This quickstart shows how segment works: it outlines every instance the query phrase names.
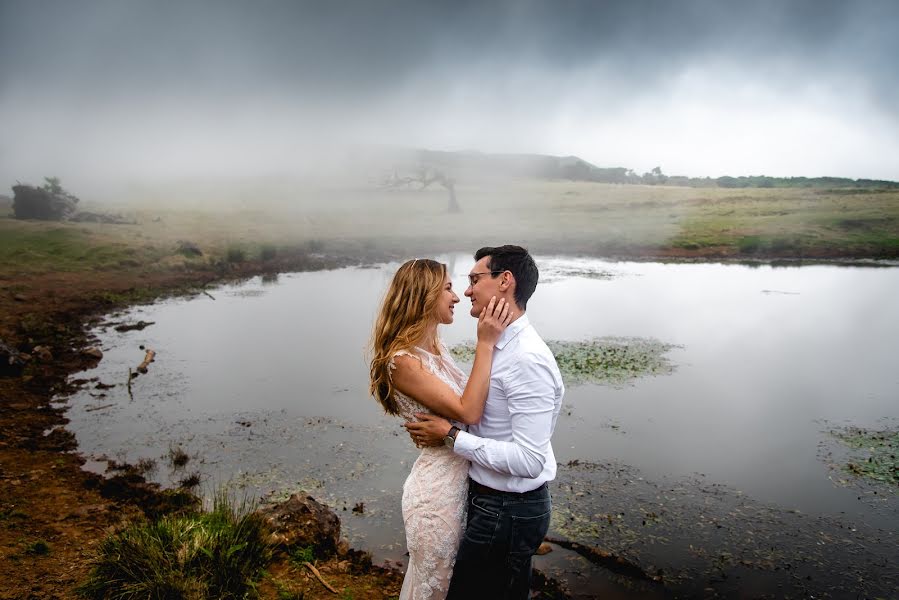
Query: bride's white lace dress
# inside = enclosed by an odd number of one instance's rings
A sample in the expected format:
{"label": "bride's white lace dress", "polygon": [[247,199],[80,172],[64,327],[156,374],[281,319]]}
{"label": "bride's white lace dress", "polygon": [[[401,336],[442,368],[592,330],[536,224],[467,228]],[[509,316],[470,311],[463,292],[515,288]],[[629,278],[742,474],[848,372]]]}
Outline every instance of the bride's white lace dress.
{"label": "bride's white lace dress", "polygon": [[[466,517],[469,462],[445,446],[423,448],[403,486],[402,511],[405,528],[409,560],[399,600],[438,600],[446,597],[452,572]],[[396,354],[407,354],[421,359],[424,366],[461,396],[468,378],[456,365],[445,346],[441,344],[441,356],[435,355],[417,347],[413,352],[402,351]],[[415,420],[414,413],[433,413],[429,409],[397,391],[395,396],[400,409],[400,416],[405,420]]]}

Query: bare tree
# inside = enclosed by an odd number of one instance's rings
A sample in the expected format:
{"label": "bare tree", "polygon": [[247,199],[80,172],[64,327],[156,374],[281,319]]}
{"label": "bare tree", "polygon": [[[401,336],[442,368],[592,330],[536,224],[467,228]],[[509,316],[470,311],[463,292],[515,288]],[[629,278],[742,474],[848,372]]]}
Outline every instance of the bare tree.
{"label": "bare tree", "polygon": [[381,187],[387,189],[394,189],[418,184],[420,190],[424,190],[432,184],[437,183],[443,186],[449,193],[447,212],[452,213],[459,213],[463,211],[456,198],[455,189],[455,181],[440,169],[430,168],[420,164],[411,174],[401,176],[396,169],[381,181]]}

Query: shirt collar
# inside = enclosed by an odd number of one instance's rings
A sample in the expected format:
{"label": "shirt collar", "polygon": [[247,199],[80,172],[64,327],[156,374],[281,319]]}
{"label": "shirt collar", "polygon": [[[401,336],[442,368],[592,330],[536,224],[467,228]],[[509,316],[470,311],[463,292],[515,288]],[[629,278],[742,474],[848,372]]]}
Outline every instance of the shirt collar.
{"label": "shirt collar", "polygon": [[523,314],[523,315],[510,324],[503,332],[495,345],[497,349],[501,350],[511,341],[524,329],[529,325],[529,320],[527,314]]}

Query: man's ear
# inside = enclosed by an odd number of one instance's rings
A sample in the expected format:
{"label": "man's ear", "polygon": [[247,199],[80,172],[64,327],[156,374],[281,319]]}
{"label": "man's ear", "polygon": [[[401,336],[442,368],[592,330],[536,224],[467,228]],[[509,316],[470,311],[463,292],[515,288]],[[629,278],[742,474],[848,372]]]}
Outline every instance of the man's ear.
{"label": "man's ear", "polygon": [[515,282],[514,275],[508,271],[504,271],[501,277],[500,290],[503,291],[510,289]]}

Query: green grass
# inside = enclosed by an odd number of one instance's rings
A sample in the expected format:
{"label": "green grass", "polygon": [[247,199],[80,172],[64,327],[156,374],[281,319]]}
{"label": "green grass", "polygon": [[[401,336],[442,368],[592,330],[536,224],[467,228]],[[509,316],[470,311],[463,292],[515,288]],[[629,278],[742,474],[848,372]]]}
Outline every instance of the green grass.
{"label": "green grass", "polygon": [[130,242],[95,235],[90,228],[83,228],[74,224],[53,224],[16,221],[12,219],[0,219],[0,263],[4,263],[17,270],[31,272],[100,270],[134,267],[158,258],[158,253],[148,252]]}
{"label": "green grass", "polygon": [[275,586],[278,600],[304,600],[304,593],[301,591],[296,591],[291,588],[290,584],[274,577],[269,576],[274,586]]}
{"label": "green grass", "polygon": [[[300,182],[253,182],[255,202],[229,197],[226,184],[207,200],[178,197],[187,189],[159,189],[145,205],[134,204],[131,215],[140,225],[110,225],[37,222],[0,218],[0,260],[22,270],[74,270],[141,267],[157,268],[239,263],[257,259],[268,261],[306,252],[357,251],[361,256],[375,250],[407,255],[474,249],[487,243],[521,242],[537,253],[568,253],[654,257],[668,250],[742,256],[804,256],[899,257],[899,191],[854,190],[852,194],[826,189],[738,189],[599,184],[586,182],[513,180],[458,182],[457,195],[464,212],[454,215],[446,214],[446,195],[440,190],[382,190],[365,181],[309,190]],[[186,239],[204,249],[203,257],[185,257],[179,250]]]}
{"label": "green grass", "polygon": [[684,204],[679,231],[669,240],[672,246],[684,248],[721,247],[735,250],[744,255],[769,254],[784,256],[839,254],[855,256],[896,256],[899,248],[899,193],[861,193],[848,198],[834,190],[746,190],[740,195],[722,195],[718,189]]}
{"label": "green grass", "polygon": [[301,566],[306,562],[314,563],[315,557],[313,546],[306,546],[295,548],[290,552],[290,561],[297,566]]}
{"label": "green grass", "polygon": [[101,544],[87,580],[77,589],[81,596],[93,599],[135,600],[140,599],[198,600],[206,598],[237,599],[255,595],[256,586],[271,558],[265,521],[246,503],[238,504],[220,492],[216,497],[210,511],[177,516],[167,516],[155,521],[137,522],[106,538]]}

